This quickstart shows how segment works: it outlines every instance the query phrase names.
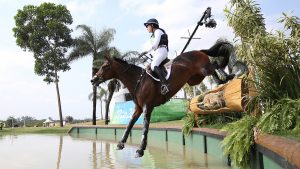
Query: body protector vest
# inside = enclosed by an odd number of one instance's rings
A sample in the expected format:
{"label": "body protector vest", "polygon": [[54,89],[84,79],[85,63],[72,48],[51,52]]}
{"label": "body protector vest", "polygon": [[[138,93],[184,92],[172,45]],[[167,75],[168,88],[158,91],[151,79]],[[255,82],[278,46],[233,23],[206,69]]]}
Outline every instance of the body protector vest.
{"label": "body protector vest", "polygon": [[[160,28],[157,28],[163,32],[163,34],[161,36],[160,41],[158,45],[158,47],[161,46],[165,45],[166,46],[168,51],[169,51],[168,44],[168,36],[165,31],[166,30],[164,30]],[[151,37],[154,37],[154,35],[155,37],[154,32]]]}

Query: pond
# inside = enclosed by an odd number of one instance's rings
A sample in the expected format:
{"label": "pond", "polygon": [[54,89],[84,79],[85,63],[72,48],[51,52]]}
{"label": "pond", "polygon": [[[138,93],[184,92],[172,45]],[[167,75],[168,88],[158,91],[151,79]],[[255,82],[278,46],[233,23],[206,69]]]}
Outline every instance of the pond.
{"label": "pond", "polygon": [[[135,152],[138,147],[138,144],[136,144],[129,139],[128,142],[123,150],[116,150],[117,140],[110,140],[97,137],[95,138],[88,138],[84,136],[77,135],[73,137],[69,135],[25,134],[22,135],[0,135],[0,168],[17,169],[101,169],[122,169],[133,168],[142,169],[159,168],[163,169],[167,168],[178,169],[186,168],[217,169],[224,169],[231,168],[226,166],[222,160],[185,147],[181,145],[173,145],[167,142],[156,143],[152,146],[150,142],[143,158],[134,158]],[[159,143],[159,149],[157,146]]]}

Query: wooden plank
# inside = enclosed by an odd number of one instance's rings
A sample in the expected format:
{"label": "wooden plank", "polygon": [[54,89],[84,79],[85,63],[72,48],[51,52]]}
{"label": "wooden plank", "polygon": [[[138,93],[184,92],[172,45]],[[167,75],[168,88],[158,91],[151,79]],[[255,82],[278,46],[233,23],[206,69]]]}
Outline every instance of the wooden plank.
{"label": "wooden plank", "polygon": [[198,99],[199,95],[191,99],[189,109],[196,114],[212,114],[217,113],[236,112],[243,112],[242,102],[243,96],[242,90],[243,84],[243,80],[242,78],[238,78],[233,80],[226,84],[218,87],[206,93],[215,93],[223,90],[224,92],[223,96],[225,101],[226,107],[221,108],[214,110],[203,110],[198,107]]}

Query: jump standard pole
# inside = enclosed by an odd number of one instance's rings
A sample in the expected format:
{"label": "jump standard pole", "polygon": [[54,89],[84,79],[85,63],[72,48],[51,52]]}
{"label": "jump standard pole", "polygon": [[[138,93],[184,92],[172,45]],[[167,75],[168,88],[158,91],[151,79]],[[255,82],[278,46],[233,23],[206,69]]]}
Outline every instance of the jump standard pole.
{"label": "jump standard pole", "polygon": [[194,30],[190,36],[186,44],[181,52],[181,54],[185,51],[190,42],[193,38],[193,37],[197,30],[199,26],[202,26],[205,22],[205,26],[207,27],[214,28],[216,27],[216,23],[215,20],[211,19],[208,22],[207,19],[211,17],[211,7],[208,7],[203,14],[201,18],[198,22]]}

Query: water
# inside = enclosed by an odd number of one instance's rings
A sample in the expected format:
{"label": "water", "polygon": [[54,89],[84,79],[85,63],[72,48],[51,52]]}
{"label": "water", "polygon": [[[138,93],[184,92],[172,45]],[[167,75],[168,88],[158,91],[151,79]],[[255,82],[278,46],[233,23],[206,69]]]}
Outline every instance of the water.
{"label": "water", "polygon": [[228,168],[221,159],[217,159],[185,147],[180,145],[171,144],[166,142],[160,143],[160,148],[151,145],[150,142],[143,158],[134,158],[135,152],[138,148],[138,144],[134,144],[129,139],[123,150],[116,150],[117,141],[98,138],[89,139],[83,136],[72,137],[68,135],[57,135],[25,134],[23,135],[0,135],[0,168],[5,169],[107,169],[125,169],[129,168],[144,169],[152,168],[163,169],[180,169],[187,168],[191,169],[195,168],[204,169],[228,169]]}

